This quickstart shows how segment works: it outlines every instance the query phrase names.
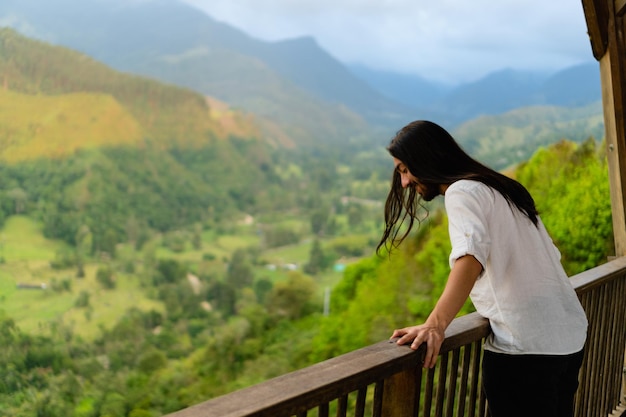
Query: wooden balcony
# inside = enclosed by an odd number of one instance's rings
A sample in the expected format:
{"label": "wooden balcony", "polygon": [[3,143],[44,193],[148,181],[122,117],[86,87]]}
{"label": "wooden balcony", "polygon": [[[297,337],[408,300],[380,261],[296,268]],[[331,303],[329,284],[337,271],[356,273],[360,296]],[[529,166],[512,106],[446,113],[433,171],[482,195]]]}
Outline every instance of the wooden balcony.
{"label": "wooden balcony", "polygon": [[[481,388],[480,362],[482,355],[482,342],[490,331],[488,321],[474,313],[454,319],[448,330],[436,368],[425,370],[421,367],[423,350],[413,351],[407,347],[384,341],[226,395],[202,403],[168,415],[172,417],[315,416],[374,416],[394,417],[405,416],[487,416],[486,405]],[[576,417],[619,415],[625,403],[623,383],[626,340],[626,257],[622,257],[577,275],[571,278],[589,319],[589,328],[584,362],[580,372],[580,387],[576,395],[575,413]]]}

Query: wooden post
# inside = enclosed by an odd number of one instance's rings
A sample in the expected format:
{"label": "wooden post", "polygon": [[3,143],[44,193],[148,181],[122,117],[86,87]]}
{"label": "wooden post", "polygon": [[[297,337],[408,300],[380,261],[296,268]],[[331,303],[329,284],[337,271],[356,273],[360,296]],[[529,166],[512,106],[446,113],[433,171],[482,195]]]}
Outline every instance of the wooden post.
{"label": "wooden post", "polygon": [[418,367],[400,372],[386,379],[384,383],[384,389],[382,405],[382,416],[387,417],[417,417],[418,414],[422,367]]}
{"label": "wooden post", "polygon": [[[600,39],[595,42],[592,36],[592,48],[594,52],[603,51],[602,44],[607,43],[604,53],[599,59],[602,88],[602,93],[610,186],[616,256],[626,256],[626,113],[626,97],[625,93],[626,85],[626,48],[624,34],[626,27],[624,16],[624,5],[614,0],[594,0],[595,7],[585,7],[586,14],[590,9],[597,12],[598,18],[586,17],[590,35],[606,33],[606,37],[599,35]],[[607,1],[602,6],[597,6],[603,1]],[[598,28],[593,25],[607,26]]]}
{"label": "wooden post", "polygon": [[[601,75],[605,130],[611,194],[612,215],[616,256],[626,256],[626,203],[624,197],[626,193],[626,142],[623,137],[623,129],[618,128],[615,109],[615,98],[613,90],[613,79],[611,75],[611,54],[607,53],[600,61],[600,71]],[[622,129],[622,136],[617,132]]]}

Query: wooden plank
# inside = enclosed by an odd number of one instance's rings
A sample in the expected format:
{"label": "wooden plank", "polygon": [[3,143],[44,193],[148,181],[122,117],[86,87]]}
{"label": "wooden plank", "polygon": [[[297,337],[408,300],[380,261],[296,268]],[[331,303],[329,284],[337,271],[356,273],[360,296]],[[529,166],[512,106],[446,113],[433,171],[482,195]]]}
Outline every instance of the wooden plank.
{"label": "wooden plank", "polygon": [[459,401],[457,405],[457,416],[463,416],[467,415],[465,410],[466,406],[466,400],[468,389],[467,389],[470,376],[471,345],[468,345],[463,348],[463,356],[461,372],[460,380],[459,397]]}
{"label": "wooden plank", "polygon": [[382,411],[383,403],[383,394],[385,389],[386,389],[384,380],[379,381],[375,384],[374,397],[373,408],[373,412],[372,417],[383,417]]}
{"label": "wooden plank", "polygon": [[626,84],[626,46],[620,32],[624,30],[624,19],[615,15],[615,2],[607,0],[609,19],[607,23],[608,43],[607,53],[600,59],[600,69],[607,150],[607,159],[609,167],[609,176],[614,233],[617,257],[626,255],[626,128],[624,125],[626,118],[625,94]]}
{"label": "wooden plank", "polygon": [[449,382],[447,390],[447,399],[445,415],[447,417],[454,417],[454,407],[456,398],[457,388],[456,390],[458,375],[458,371],[460,356],[460,348],[459,348],[452,351],[452,363],[450,367],[449,376],[448,380]]}
{"label": "wooden plank", "polygon": [[421,363],[419,351],[413,351],[407,346],[399,346],[387,340],[373,345],[345,354],[294,372],[271,379],[261,384],[239,390],[171,414],[172,417],[211,416],[221,417],[236,416],[276,416],[274,409],[284,410],[285,415],[293,415],[315,407],[320,403],[333,400],[382,378],[386,378],[404,369],[414,367]]}
{"label": "wooden plank", "polygon": [[617,296],[617,304],[619,307],[618,314],[616,315],[615,322],[617,331],[614,336],[617,343],[616,353],[619,352],[624,351],[624,355],[619,357],[619,359],[615,362],[624,364],[620,377],[618,377],[618,383],[621,387],[619,398],[620,398],[623,405],[626,405],[626,332],[623,330],[626,329],[626,280],[622,279],[617,283],[617,287],[614,292]]}
{"label": "wooden plank", "polygon": [[[383,378],[388,378],[395,373],[421,365],[421,358],[423,347],[414,352],[409,346],[398,346],[390,341],[385,341],[336,357],[301,370],[277,377],[260,384],[250,387],[198,404],[168,415],[170,417],[223,416],[276,416],[274,409],[284,410],[285,415],[293,415],[315,407],[320,403],[333,400]],[[454,320],[446,331],[446,337],[441,352],[457,348],[478,338],[486,336],[489,332],[488,321],[475,313]]]}
{"label": "wooden plank", "polygon": [[398,373],[385,380],[384,388],[385,386],[382,404],[382,415],[386,417],[408,417],[412,416],[417,417],[417,409],[419,402],[419,393],[418,378],[421,382],[421,367],[418,367]]}
{"label": "wooden plank", "polygon": [[[607,346],[607,339],[611,336],[609,331],[610,327],[610,317],[614,312],[609,310],[608,302],[610,298],[607,286],[604,286],[599,289],[597,294],[600,304],[598,314],[600,341],[598,345],[598,351],[602,353],[598,360],[598,367],[605,383],[610,381],[611,369],[611,365],[609,362],[611,352],[606,352]],[[602,390],[598,387],[596,394],[599,398],[599,415],[608,415],[612,409],[609,405],[612,399],[612,387],[607,387]],[[618,397],[616,394],[614,398]]]}
{"label": "wooden plank", "polygon": [[600,306],[600,302],[599,297],[594,293],[590,300],[590,310],[586,311],[589,320],[588,337],[588,343],[590,355],[588,357],[588,383],[586,387],[589,399],[588,408],[588,415],[597,415],[600,399],[598,393],[604,381],[600,371],[599,360],[602,356],[600,330],[600,324],[598,317]]}
{"label": "wooden plank", "polygon": [[613,280],[618,276],[625,275],[626,273],[626,257],[620,257],[613,260],[573,276],[570,280],[579,295],[586,293]]}
{"label": "wooden plank", "polygon": [[624,16],[625,13],[626,15],[626,0],[615,0],[615,12],[617,16]]}
{"label": "wooden plank", "polygon": [[598,60],[602,58],[606,52],[608,44],[608,25],[609,15],[607,5],[605,1],[593,0],[582,0],[582,4],[584,11],[588,33],[590,40],[593,56]]}
{"label": "wooden plank", "polygon": [[477,417],[477,406],[479,402],[479,392],[482,392],[480,375],[481,369],[482,345],[482,341],[472,343],[472,368],[471,375],[470,394],[469,417]]}
{"label": "wooden plank", "polygon": [[438,378],[436,384],[437,389],[436,391],[435,416],[439,417],[443,415],[444,406],[444,402],[446,395],[446,388],[447,384],[449,355],[450,354],[446,353],[442,354],[439,360],[439,371]]}
{"label": "wooden plank", "polygon": [[608,301],[609,323],[607,331],[606,345],[607,353],[606,357],[608,374],[607,380],[609,381],[610,387],[608,391],[611,391],[610,396],[611,411],[615,406],[619,404],[621,389],[622,372],[615,370],[614,364],[619,363],[623,360],[623,353],[624,346],[620,346],[619,334],[624,332],[626,328],[625,323],[621,321],[621,311],[624,304],[621,296],[618,292],[620,289],[619,283],[624,280],[619,280],[608,285]]}
{"label": "wooden plank", "polygon": [[356,404],[355,409],[355,417],[363,417],[365,413],[365,407],[367,395],[367,388],[360,388],[358,391]]}
{"label": "wooden plank", "polygon": [[626,203],[624,199],[626,192],[626,147],[623,140],[618,136],[618,126],[616,116],[616,110],[614,90],[611,67],[613,58],[610,54],[606,54],[600,61],[600,71],[602,83],[602,91],[606,141],[607,147],[607,160],[609,168],[609,180],[611,192],[611,201],[614,235],[617,257],[626,255],[626,210]]}
{"label": "wooden plank", "polygon": [[446,338],[442,344],[440,351],[440,355],[444,353],[448,352],[475,340],[479,340],[487,336],[490,332],[489,321],[477,313],[472,313],[457,318],[451,322],[445,333]]}
{"label": "wooden plank", "polygon": [[427,373],[423,407],[423,416],[427,417],[431,417],[432,402],[435,383],[435,368],[429,368]]}
{"label": "wooden plank", "polygon": [[[576,393],[575,402],[575,415],[578,417],[585,417],[589,416],[589,393],[590,385],[589,381],[590,373],[590,363],[591,346],[590,339],[591,329],[592,322],[587,332],[587,340],[584,353],[584,358],[579,375],[579,387]],[[588,292],[579,296],[585,312],[591,311],[592,305],[591,301],[593,294]]]}
{"label": "wooden plank", "polygon": [[344,395],[338,399],[337,408],[337,414],[336,412],[337,417],[345,417],[347,416],[348,404],[348,395]]}

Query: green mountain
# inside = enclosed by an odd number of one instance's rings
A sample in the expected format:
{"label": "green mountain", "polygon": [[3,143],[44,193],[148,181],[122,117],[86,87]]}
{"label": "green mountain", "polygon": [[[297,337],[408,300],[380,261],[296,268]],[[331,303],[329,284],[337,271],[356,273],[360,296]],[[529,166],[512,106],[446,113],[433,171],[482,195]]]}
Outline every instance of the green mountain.
{"label": "green mountain", "polygon": [[227,25],[217,22],[199,10],[173,0],[133,2],[91,0],[84,2],[61,0],[42,3],[36,0],[5,1],[0,7],[0,20],[30,36],[79,50],[119,70],[145,75],[190,88],[261,116],[281,126],[296,143],[311,145],[318,142],[331,143],[346,143],[369,133],[366,117],[393,118],[393,125],[397,124],[402,107],[385,98],[359,79],[309,39],[272,43],[259,41]]}
{"label": "green mountain", "polygon": [[[46,142],[49,147],[62,148],[60,141],[71,143],[82,141],[88,147],[91,135],[110,138],[111,143],[118,143],[122,137],[129,136],[125,141],[152,140],[161,143],[193,145],[204,144],[211,140],[222,139],[232,134],[261,138],[259,128],[242,114],[236,123],[225,123],[220,114],[219,105],[213,112],[206,98],[190,90],[162,83],[142,77],[121,73],[80,53],[61,47],[56,47],[21,36],[11,29],[0,29],[0,81],[6,94],[1,98],[10,113],[3,116],[5,121],[6,139],[12,141],[11,146],[19,146],[17,136],[19,131],[23,142],[28,137],[36,142]],[[81,139],[76,135],[88,135]],[[232,113],[226,118],[234,119]],[[38,152],[37,147],[33,147],[33,152]],[[117,133],[115,129],[126,129]],[[110,123],[115,120],[121,123]]]}
{"label": "green mountain", "polygon": [[536,106],[519,108],[500,115],[478,117],[462,124],[454,130],[454,134],[469,153],[489,165],[497,169],[504,169],[515,165],[530,158],[538,148],[549,146],[563,139],[567,139],[575,142],[580,143],[591,137],[601,141],[604,137],[604,122],[601,101],[581,107]]}
{"label": "green mountain", "polygon": [[[45,236],[76,244],[78,231],[85,227],[93,234],[91,251],[112,251],[116,243],[128,239],[128,222],[134,222],[143,234],[190,226],[198,222],[214,222],[264,204],[273,207],[281,202],[272,195],[280,190],[280,184],[273,184],[275,174],[269,169],[272,146],[262,139],[261,129],[252,117],[192,91],[141,77],[120,73],[80,53],[28,39],[9,29],[1,29],[0,37],[0,169],[0,221],[13,214],[28,214],[43,221]],[[288,137],[276,127],[276,137]]]}

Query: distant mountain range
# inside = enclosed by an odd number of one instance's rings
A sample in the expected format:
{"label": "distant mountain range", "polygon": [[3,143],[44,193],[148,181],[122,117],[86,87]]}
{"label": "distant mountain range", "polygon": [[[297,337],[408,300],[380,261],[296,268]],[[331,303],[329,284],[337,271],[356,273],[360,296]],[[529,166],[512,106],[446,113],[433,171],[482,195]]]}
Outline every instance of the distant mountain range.
{"label": "distant mountain range", "polygon": [[290,39],[279,42],[267,42],[255,39],[238,29],[215,20],[203,12],[175,0],[134,1],[118,0],[3,0],[0,4],[0,26],[10,26],[26,35],[81,51],[119,70],[148,76],[170,83],[190,88],[202,94],[214,97],[271,122],[265,125],[265,134],[272,136],[277,124],[296,143],[345,143],[394,131],[408,121],[415,119],[432,119],[452,128],[481,115],[497,115],[516,108],[537,105],[581,107],[600,100],[599,70],[595,62],[566,69],[554,74],[538,74],[507,69],[493,73],[475,82],[452,87],[439,84],[414,76],[381,72],[361,67],[348,67],[328,54],[311,38]]}
{"label": "distant mountain range", "polygon": [[[316,70],[291,51],[297,51],[317,61],[330,63],[336,66],[332,72],[338,73],[358,86],[353,89],[362,94],[364,103],[391,102],[361,81],[309,40],[295,40],[274,44],[255,40],[238,30],[214,20],[196,9],[173,0],[158,0],[147,2],[130,2],[119,0],[92,0],[82,1],[58,0],[47,2],[36,0],[10,0],[0,3],[0,21],[29,36],[78,50],[119,70],[148,76],[193,89],[278,123],[286,133],[299,143],[346,141],[367,132],[368,126],[364,118],[339,99],[333,101],[323,92],[311,93],[302,79],[291,79],[283,74],[300,72],[307,75]],[[309,83],[318,82],[312,74],[304,78]],[[348,85],[347,81],[336,79],[336,83]]]}
{"label": "distant mountain range", "polygon": [[581,107],[601,100],[600,74],[598,65],[595,61],[567,68],[552,74],[506,69],[494,72],[477,81],[452,87],[414,76],[377,71],[357,66],[350,67],[355,74],[389,98],[407,105],[421,113],[437,119],[442,119],[450,124],[455,125],[482,115],[498,115],[517,108],[541,105],[569,107]]}

